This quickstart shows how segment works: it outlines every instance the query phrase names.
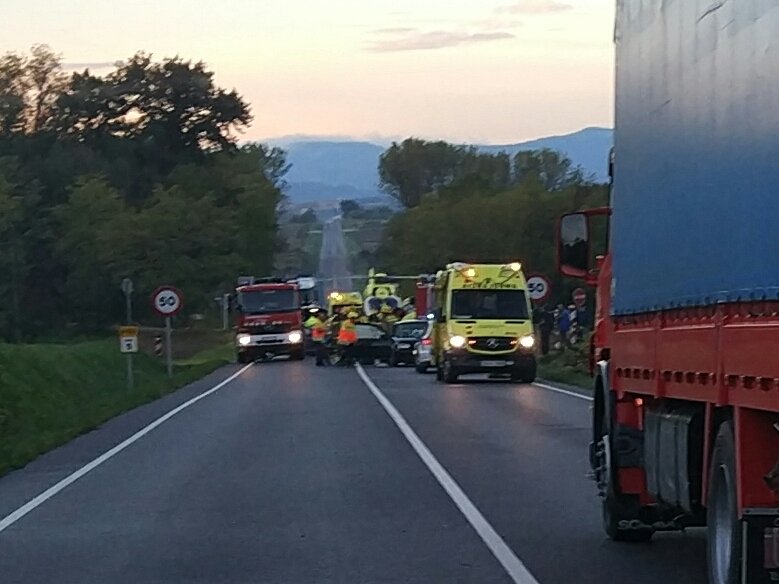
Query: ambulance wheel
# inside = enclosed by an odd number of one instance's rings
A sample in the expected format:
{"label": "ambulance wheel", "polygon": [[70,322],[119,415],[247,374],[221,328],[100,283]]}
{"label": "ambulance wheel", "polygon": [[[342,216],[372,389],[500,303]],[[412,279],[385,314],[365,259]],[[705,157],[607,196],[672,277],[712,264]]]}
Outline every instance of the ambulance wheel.
{"label": "ambulance wheel", "polygon": [[457,382],[459,376],[456,369],[452,363],[450,359],[445,358],[443,365],[443,372],[442,370],[443,381],[448,384],[453,384]]}
{"label": "ambulance wheel", "polygon": [[707,518],[707,543],[709,582],[713,584],[737,584],[741,582],[740,575],[743,549],[736,494],[735,449],[735,441],[731,422],[727,421],[720,425],[715,442],[709,474]]}

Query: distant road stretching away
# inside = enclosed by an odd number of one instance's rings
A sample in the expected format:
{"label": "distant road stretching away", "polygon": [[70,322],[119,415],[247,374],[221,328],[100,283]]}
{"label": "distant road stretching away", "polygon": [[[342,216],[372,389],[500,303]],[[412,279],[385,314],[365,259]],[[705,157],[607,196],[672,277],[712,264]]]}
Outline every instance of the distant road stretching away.
{"label": "distant road stretching away", "polygon": [[323,234],[319,265],[319,277],[326,281],[325,286],[325,292],[336,290],[352,290],[351,274],[348,264],[348,254],[344,237],[342,220],[339,216],[326,222],[323,226]]}

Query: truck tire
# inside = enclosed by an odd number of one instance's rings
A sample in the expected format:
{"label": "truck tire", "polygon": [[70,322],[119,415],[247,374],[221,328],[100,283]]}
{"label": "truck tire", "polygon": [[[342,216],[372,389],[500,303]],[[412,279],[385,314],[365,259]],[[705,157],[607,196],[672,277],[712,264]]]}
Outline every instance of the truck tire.
{"label": "truck tire", "polygon": [[456,369],[452,363],[450,359],[445,358],[443,365],[443,372],[442,370],[443,381],[448,384],[453,384],[457,383],[458,378],[458,374]]}
{"label": "truck tire", "polygon": [[296,361],[300,361],[304,360],[306,355],[305,351],[301,348],[300,350],[296,350],[290,353],[290,360]]}
{"label": "truck tire", "polygon": [[250,362],[246,353],[238,352],[236,354],[236,360],[238,364],[246,364]]}
{"label": "truck tire", "polygon": [[594,414],[594,421],[600,425],[596,432],[600,439],[597,443],[595,476],[602,500],[602,521],[605,532],[611,540],[619,542],[642,543],[651,541],[654,532],[651,528],[642,524],[636,520],[636,514],[629,512],[637,505],[627,496],[621,495],[618,490],[615,477],[616,462],[609,429],[613,427],[611,422],[612,412],[608,405],[611,401],[604,398],[601,402],[604,411],[600,412],[600,416]]}
{"label": "truck tire", "polygon": [[726,421],[720,425],[715,442],[709,473],[707,517],[707,543],[709,582],[713,584],[737,584],[741,583],[740,572],[743,551],[740,522],[738,516],[736,485],[735,442],[731,421]]}

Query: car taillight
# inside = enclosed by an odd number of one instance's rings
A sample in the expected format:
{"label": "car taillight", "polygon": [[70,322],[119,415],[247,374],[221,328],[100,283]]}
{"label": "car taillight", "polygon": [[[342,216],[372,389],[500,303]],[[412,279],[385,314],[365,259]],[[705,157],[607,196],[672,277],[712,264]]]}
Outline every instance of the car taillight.
{"label": "car taillight", "polygon": [[432,340],[428,338],[421,340],[422,345],[424,345],[428,346],[432,344]]}

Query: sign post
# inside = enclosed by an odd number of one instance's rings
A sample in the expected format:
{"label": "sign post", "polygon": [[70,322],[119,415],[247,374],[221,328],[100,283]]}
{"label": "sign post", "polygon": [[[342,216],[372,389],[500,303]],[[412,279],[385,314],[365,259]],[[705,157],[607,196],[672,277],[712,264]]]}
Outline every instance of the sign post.
{"label": "sign post", "polygon": [[[126,350],[120,329],[120,339],[122,342],[120,348],[122,352],[126,353],[127,369],[127,382],[128,390],[132,390],[134,386],[133,353],[137,351],[137,340],[138,332],[137,328],[134,335],[135,339],[135,351]],[[123,278],[121,285],[121,289],[125,297],[126,303],[126,324],[129,326],[132,322],[132,294],[134,290],[133,281],[129,278]]]}
{"label": "sign post", "polygon": [[165,349],[167,374],[169,378],[172,377],[172,335],[171,318],[179,312],[183,305],[183,296],[179,290],[171,286],[160,286],[152,295],[152,302],[154,310],[160,315],[165,318]]}
{"label": "sign post", "polygon": [[138,339],[139,327],[135,326],[121,326],[119,330],[120,352],[127,355],[127,381],[128,389],[132,390],[134,386],[134,380],[132,355],[138,352]]}
{"label": "sign post", "polygon": [[527,282],[528,295],[533,302],[539,304],[547,300],[551,293],[551,283],[545,276],[538,274],[533,274],[528,277]]}

